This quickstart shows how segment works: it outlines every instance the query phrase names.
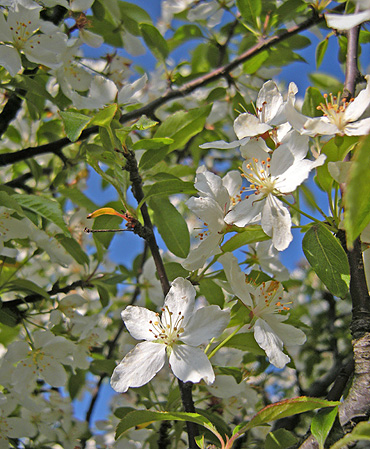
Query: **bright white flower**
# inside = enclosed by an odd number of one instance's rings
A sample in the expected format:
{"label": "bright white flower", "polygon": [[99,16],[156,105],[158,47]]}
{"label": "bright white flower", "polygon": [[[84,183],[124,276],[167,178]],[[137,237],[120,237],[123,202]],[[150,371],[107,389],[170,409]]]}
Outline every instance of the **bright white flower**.
{"label": "bright white flower", "polygon": [[208,1],[210,2],[197,4],[192,8],[190,9],[187,15],[187,19],[190,21],[206,20],[209,27],[213,27],[217,25],[221,22],[222,17],[226,8],[231,6],[234,2],[233,0],[229,0],[221,7],[219,2],[214,0]]}
{"label": "bright white flower", "polygon": [[170,290],[166,297],[162,310],[162,316],[147,309],[136,306],[128,306],[122,313],[122,318],[131,336],[138,340],[146,340],[138,344],[133,350],[129,352],[115,369],[111,379],[111,386],[118,392],[125,392],[131,387],[139,387],[149,382],[164,365],[167,353],[170,366],[175,376],[185,382],[190,381],[196,383],[203,379],[208,384],[212,383],[215,378],[211,363],[203,351],[199,346],[220,335],[227,325],[230,319],[229,309],[222,310],[217,306],[213,305],[194,310],[195,298],[196,291],[190,282],[182,278],[177,278],[173,282]]}
{"label": "bright white flower", "polygon": [[272,80],[271,80],[264,83],[258,94],[256,104],[256,115],[247,112],[239,115],[234,122],[234,130],[239,140],[240,140],[246,137],[251,137],[259,135],[271,130],[276,126],[286,122],[286,119],[284,113],[285,104],[283,98],[276,85]]}
{"label": "bright white flower", "polygon": [[255,340],[264,351],[272,364],[278,368],[282,368],[291,360],[283,351],[283,346],[291,346],[300,345],[304,343],[306,339],[305,333],[291,325],[283,323],[289,316],[278,313],[284,310],[290,310],[283,302],[283,289],[280,283],[276,281],[270,281],[259,286],[255,287],[245,282],[245,276],[239,267],[237,259],[231,253],[227,253],[218,258],[223,266],[226,277],[234,294],[238,297],[251,312],[252,322]]}
{"label": "bright white flower", "polygon": [[287,117],[292,126],[301,134],[310,136],[323,135],[332,135],[336,134],[354,136],[370,134],[370,118],[359,119],[370,104],[370,75],[366,75],[367,86],[355,98],[348,102],[342,100],[339,92],[337,97],[325,95],[325,104],[321,104],[318,108],[323,112],[324,116],[312,118],[307,117],[297,111],[294,107],[294,93],[289,93],[289,99],[287,103],[286,112]]}
{"label": "bright white flower", "polygon": [[201,268],[208,258],[221,252],[219,246],[223,238],[224,232],[228,226],[225,220],[225,216],[241,197],[239,197],[242,179],[238,171],[234,170],[227,173],[222,179],[202,166],[198,168],[194,186],[199,192],[199,198],[192,197],[186,203],[189,208],[200,218],[208,229],[208,231],[199,233],[199,237],[201,241],[197,248],[191,249],[188,256],[182,264],[186,269],[193,270]]}
{"label": "bright white flower", "polygon": [[12,380],[16,388],[21,389],[25,387],[25,379],[27,379],[27,385],[31,384],[39,378],[43,379],[50,385],[54,387],[60,387],[65,385],[67,380],[67,375],[62,363],[69,364],[68,355],[73,351],[73,343],[61,336],[55,336],[51,331],[36,331],[32,334],[33,340],[33,344],[32,349],[26,341],[16,341],[10,344],[7,354],[5,356],[5,360],[12,364],[18,363],[14,371]]}
{"label": "bright white flower", "polygon": [[118,94],[117,101],[118,104],[123,104],[125,105],[135,103],[135,97],[146,85],[148,81],[148,77],[145,73],[144,75],[132,83],[127,82],[120,90]]}
{"label": "bright white flower", "polygon": [[[22,53],[32,62],[44,65],[51,68],[56,68],[59,64],[59,55],[66,46],[67,36],[51,24],[40,20],[39,16],[41,8],[36,8],[30,9],[18,4],[16,10],[10,10],[6,21],[4,14],[0,11],[0,62],[13,77],[21,70],[22,66],[20,53]],[[38,30],[44,31],[48,34],[35,34]]]}
{"label": "bright white flower", "polygon": [[258,152],[252,160],[246,160],[242,165],[243,176],[250,183],[249,190],[254,192],[239,203],[229,212],[225,218],[226,223],[234,224],[240,227],[261,220],[262,228],[267,235],[271,236],[274,247],[280,251],[287,248],[292,239],[291,228],[291,218],[288,207],[278,198],[294,191],[308,176],[312,169],[323,164],[325,160],[325,155],[320,155],[314,162],[304,158],[308,150],[308,139],[292,130],[283,140],[282,144],[274,151],[271,158],[263,151]]}

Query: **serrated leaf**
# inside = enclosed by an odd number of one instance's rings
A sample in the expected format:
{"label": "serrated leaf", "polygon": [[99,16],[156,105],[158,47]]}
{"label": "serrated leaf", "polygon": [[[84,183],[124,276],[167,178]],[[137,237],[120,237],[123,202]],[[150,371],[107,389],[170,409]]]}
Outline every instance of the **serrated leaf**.
{"label": "serrated leaf", "polygon": [[162,35],[159,31],[154,25],[147,23],[142,23],[138,26],[140,26],[140,30],[143,38],[146,44],[157,59],[161,60],[165,60],[168,56],[169,50],[166,40],[164,39]]}
{"label": "serrated leaf", "polygon": [[70,233],[64,221],[62,208],[58,202],[49,198],[28,194],[20,194],[18,195],[14,195],[13,197],[22,208],[28,209],[43,217],[57,225],[67,237],[70,237]]}
{"label": "serrated leaf", "polygon": [[328,38],[327,38],[323,40],[317,45],[316,52],[316,69],[318,69],[321,65],[326,52],[328,47]]}
{"label": "serrated leaf", "polygon": [[24,212],[21,207],[18,203],[13,197],[14,196],[10,195],[4,191],[0,191],[0,205],[5,207],[9,209],[12,209],[18,213],[19,215],[24,216]]}
{"label": "serrated leaf", "polygon": [[318,276],[332,294],[339,297],[344,298],[348,292],[349,274],[349,264],[346,254],[339,241],[323,224],[314,223],[304,236],[302,243],[302,247],[305,255],[308,261]]}
{"label": "serrated leaf", "polygon": [[369,187],[370,171],[370,154],[369,150],[370,140],[370,135],[360,142],[356,150],[352,163],[344,196],[345,213],[344,224],[347,235],[347,242],[350,244],[358,237],[370,221],[370,191]]}
{"label": "serrated leaf", "polygon": [[189,252],[190,246],[190,238],[188,228],[186,222],[183,217],[167,198],[153,198],[150,202],[150,206],[154,213],[154,223],[157,227],[160,234],[170,252],[181,258],[186,258]]}
{"label": "serrated leaf", "polygon": [[159,181],[154,184],[150,186],[144,186],[144,191],[145,197],[140,203],[138,207],[140,207],[143,203],[151,198],[161,196],[165,196],[167,197],[174,194],[184,193],[191,194],[196,194],[197,192],[192,182],[186,182],[179,179],[174,179],[168,180]]}
{"label": "serrated leaf", "polygon": [[266,240],[271,238],[265,234],[260,225],[249,225],[232,237],[221,246],[222,252],[231,252],[243,246],[248,244]]}
{"label": "serrated leaf", "polygon": [[311,423],[311,432],[317,441],[319,445],[319,449],[324,449],[324,445],[326,440],[335,421],[338,411],[338,407],[334,407],[333,409],[326,408],[318,411],[314,417]]}
{"label": "serrated leaf", "polygon": [[195,423],[204,426],[218,436],[218,433],[211,422],[206,418],[197,413],[173,412],[161,412],[146,410],[136,410],[126,415],[117,426],[115,438],[117,439],[125,432],[131,428],[144,424],[149,423],[168,420],[173,421],[186,421]]}
{"label": "serrated leaf", "polygon": [[60,111],[59,113],[62,119],[64,125],[64,129],[67,136],[70,141],[73,142],[77,141],[80,136],[82,132],[90,121],[91,117],[89,117],[80,113],[72,111]]}
{"label": "serrated leaf", "polygon": [[90,121],[90,125],[97,125],[105,128],[109,127],[118,109],[118,105],[116,104],[112,104],[108,106],[107,106],[98,112]]}
{"label": "serrated leaf", "polygon": [[238,432],[244,432],[249,429],[269,423],[278,419],[313,410],[318,408],[331,407],[335,407],[341,403],[337,401],[327,401],[319,398],[301,397],[288,399],[266,406],[260,411],[245,425],[241,424],[236,427]]}

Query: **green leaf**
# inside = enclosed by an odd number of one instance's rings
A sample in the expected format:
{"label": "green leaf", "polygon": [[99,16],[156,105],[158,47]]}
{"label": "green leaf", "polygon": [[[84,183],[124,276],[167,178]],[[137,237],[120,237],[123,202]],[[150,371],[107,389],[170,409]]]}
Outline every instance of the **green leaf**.
{"label": "green leaf", "polygon": [[269,433],[266,438],[264,449],[285,449],[293,446],[297,442],[297,438],[294,437],[291,432],[284,429],[279,429]]}
{"label": "green leaf", "polygon": [[17,279],[10,282],[6,283],[3,289],[6,291],[22,291],[28,294],[34,294],[38,295],[43,298],[50,300],[50,296],[44,289],[40,287],[32,281],[27,279]]}
{"label": "green leaf", "polygon": [[255,25],[256,23],[256,18],[260,16],[261,15],[262,7],[262,1],[260,0],[237,0],[237,6],[242,16],[243,20],[247,23],[249,23]]}
{"label": "green leaf", "polygon": [[199,284],[200,294],[204,296],[210,304],[214,304],[220,306],[220,308],[223,308],[225,300],[223,292],[220,286],[216,284],[212,279],[203,278]]}
{"label": "green leaf", "polygon": [[183,268],[182,265],[176,262],[168,262],[164,264],[165,270],[169,281],[173,281],[175,278],[180,277],[186,278],[188,276],[189,272],[189,271]]}
{"label": "green leaf", "polygon": [[302,114],[312,117],[317,117],[322,115],[321,111],[316,108],[320,105],[320,103],[324,102],[324,98],[321,93],[317,88],[311,86],[307,88],[305,95],[304,100],[302,107]]}
{"label": "green leaf", "polygon": [[356,426],[351,433],[347,434],[330,447],[330,449],[342,449],[349,446],[357,441],[370,441],[370,422],[359,422]]}
{"label": "green leaf", "polygon": [[174,34],[168,42],[169,48],[172,50],[185,42],[193,39],[197,39],[204,38],[203,34],[201,30],[197,25],[193,24],[187,24],[182,26],[181,26],[175,30]]}
{"label": "green leaf", "polygon": [[[1,323],[9,327],[14,328],[21,320],[17,313],[15,312],[11,309],[5,306],[1,307],[2,305],[2,301],[0,304],[0,323]],[[5,328],[1,328],[1,333],[5,331]],[[17,332],[17,337],[18,335],[18,330]]]}
{"label": "green leaf", "polygon": [[55,236],[55,237],[58,241],[71,256],[75,259],[78,264],[82,265],[86,264],[87,266],[89,263],[89,259],[87,255],[83,250],[76,240],[72,238],[64,236],[63,234],[59,234]]}
{"label": "green leaf", "polygon": [[169,49],[166,41],[161,34],[157,28],[151,24],[147,23],[140,23],[140,29],[141,33],[146,44],[157,59],[164,60],[168,57]]}
{"label": "green leaf", "polygon": [[70,237],[70,233],[64,221],[62,208],[58,202],[49,198],[28,194],[21,194],[17,195],[12,196],[22,208],[28,209],[37,214],[49,220],[58,226],[67,237]]}
{"label": "green leaf", "polygon": [[173,143],[173,139],[166,137],[164,138],[163,138],[142,139],[136,142],[132,145],[132,149],[135,150],[142,149],[149,150],[156,149],[154,150],[160,149],[169,145]]}
{"label": "green leaf", "polygon": [[358,237],[370,221],[370,191],[369,187],[370,171],[370,154],[369,150],[370,140],[370,135],[362,140],[356,150],[352,163],[346,188],[344,195],[344,199],[345,211],[344,224],[347,234],[347,242],[350,244]]}
{"label": "green leaf", "polygon": [[149,150],[144,153],[140,160],[139,164],[139,168],[142,172],[142,170],[146,170],[151,168],[159,162],[163,160],[169,152],[169,146],[165,146],[161,148],[154,151],[153,150]]}
{"label": "green leaf", "polygon": [[310,80],[317,88],[330,93],[336,94],[343,91],[343,84],[336,78],[326,73],[312,73],[308,75]]}
{"label": "green leaf", "polygon": [[190,238],[187,225],[183,217],[167,198],[153,198],[150,202],[150,206],[154,213],[154,223],[157,227],[160,234],[170,252],[181,258],[186,258],[189,252],[190,246]]}
{"label": "green leaf", "polygon": [[244,432],[252,428],[266,424],[275,420],[320,408],[329,407],[335,407],[341,403],[337,401],[327,401],[319,398],[300,397],[284,400],[267,406],[260,411],[246,424],[241,424],[233,431]]}
{"label": "green leaf", "polygon": [[73,400],[85,385],[85,383],[86,371],[78,368],[75,370],[75,374],[73,374],[69,377],[68,384],[68,391],[71,398]]}
{"label": "green leaf", "polygon": [[335,421],[338,411],[338,407],[335,407],[331,409],[326,408],[318,411],[314,417],[311,423],[311,433],[316,439],[319,444],[319,449],[324,449],[324,444]]}
{"label": "green leaf", "polygon": [[346,254],[339,241],[323,224],[313,224],[304,237],[302,243],[302,247],[305,255],[308,261],[318,276],[333,295],[344,298],[348,292],[349,272],[349,266]]}
{"label": "green leaf", "polygon": [[212,423],[206,418],[197,413],[173,412],[164,412],[145,410],[138,410],[127,414],[120,422],[117,427],[115,438],[117,439],[125,432],[131,428],[144,424],[149,424],[153,422],[164,421],[186,421],[195,423],[205,427],[217,435],[219,435]]}
{"label": "green leaf", "polygon": [[318,44],[316,50],[316,69],[318,69],[322,63],[324,57],[328,47],[328,42],[329,42],[328,38],[326,38]]}
{"label": "green leaf", "polygon": [[169,151],[173,151],[176,149],[180,149],[194,136],[204,129],[206,119],[211,111],[212,105],[208,105],[203,107],[186,111],[180,110],[171,115],[165,120],[161,124],[158,128],[154,136],[155,138],[164,137],[170,137],[175,141],[169,146]]}
{"label": "green leaf", "polygon": [[12,209],[18,213],[19,215],[24,216],[24,212],[21,207],[18,203],[14,198],[15,196],[10,195],[4,191],[0,191],[0,205],[5,207],[9,209]]}
{"label": "green leaf", "polygon": [[224,344],[225,347],[230,347],[238,349],[244,351],[252,352],[254,354],[264,356],[265,353],[260,347],[255,340],[253,332],[248,332],[246,333],[240,333],[235,335]]}
{"label": "green leaf", "polygon": [[116,104],[112,104],[110,105],[105,107],[96,114],[90,121],[90,125],[97,125],[105,128],[109,127],[118,109],[118,105]]}
{"label": "green leaf", "polygon": [[64,129],[67,136],[70,141],[73,142],[77,141],[80,136],[82,132],[90,121],[91,117],[89,117],[80,113],[72,111],[60,111],[59,113],[62,119],[64,125]]}
{"label": "green leaf", "polygon": [[165,196],[167,197],[174,194],[184,193],[191,194],[196,194],[197,192],[192,182],[186,182],[179,179],[173,179],[171,180],[167,180],[159,181],[149,186],[144,186],[144,191],[145,197],[140,203],[138,207],[140,207],[144,202],[153,197],[161,196]]}
{"label": "green leaf", "polygon": [[[123,218],[117,216],[109,215],[102,215],[104,216],[99,216],[94,219],[93,229],[119,229]],[[99,242],[107,249],[109,246],[114,236],[115,232],[103,232],[99,233],[93,233],[93,239]]]}
{"label": "green leaf", "polygon": [[266,240],[271,238],[265,234],[260,225],[247,225],[243,230],[241,227],[237,234],[232,237],[226,242],[221,246],[222,252],[231,252],[243,246],[248,244]]}
{"label": "green leaf", "polygon": [[258,53],[246,61],[243,65],[243,73],[248,74],[254,74],[263,64],[268,58],[270,53],[266,50],[265,50]]}
{"label": "green leaf", "polygon": [[317,168],[317,174],[315,179],[319,186],[321,188],[325,191],[330,192],[333,184],[333,178],[329,172],[328,167],[328,163],[331,162],[342,161],[346,154],[356,145],[358,141],[358,137],[354,136],[335,136],[326,143],[322,148],[321,153],[326,155],[326,159],[324,164]]}

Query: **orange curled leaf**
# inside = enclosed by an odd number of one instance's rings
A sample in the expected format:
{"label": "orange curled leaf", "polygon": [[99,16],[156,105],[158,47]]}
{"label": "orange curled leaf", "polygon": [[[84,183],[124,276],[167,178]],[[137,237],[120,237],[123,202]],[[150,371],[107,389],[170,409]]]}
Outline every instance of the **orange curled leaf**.
{"label": "orange curled leaf", "polygon": [[87,219],[95,218],[102,215],[115,215],[123,218],[126,219],[126,217],[125,215],[118,212],[114,209],[109,207],[105,207],[98,209],[87,216]]}

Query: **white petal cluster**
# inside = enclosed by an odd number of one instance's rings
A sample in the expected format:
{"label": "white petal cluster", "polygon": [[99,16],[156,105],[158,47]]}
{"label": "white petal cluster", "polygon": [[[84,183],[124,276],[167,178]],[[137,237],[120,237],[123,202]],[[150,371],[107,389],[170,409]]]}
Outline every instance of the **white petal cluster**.
{"label": "white petal cluster", "polygon": [[284,303],[282,285],[276,281],[271,281],[264,283],[257,287],[251,285],[246,283],[244,274],[239,267],[237,259],[230,253],[226,253],[218,259],[223,265],[226,276],[231,288],[234,293],[250,311],[252,322],[255,340],[264,351],[272,364],[278,368],[282,368],[290,361],[290,357],[282,351],[284,346],[291,346],[300,345],[304,343],[306,339],[305,335],[301,330],[283,322],[288,318],[288,315],[283,315],[278,312],[289,309]]}
{"label": "white petal cluster", "polygon": [[207,230],[198,234],[201,241],[197,247],[191,250],[188,256],[182,264],[186,269],[193,270],[201,268],[208,258],[221,252],[219,246],[223,238],[224,232],[228,225],[225,221],[225,217],[229,211],[239,201],[239,197],[242,181],[240,174],[235,170],[229,172],[222,179],[217,175],[209,171],[204,166],[200,166],[197,170],[196,180],[194,185],[199,193],[199,198],[191,197],[186,203],[189,208],[202,220]]}
{"label": "white petal cluster", "polygon": [[173,282],[162,308],[162,315],[138,306],[128,306],[122,313],[122,318],[128,331],[135,339],[144,341],[137,344],[133,350],[129,352],[114,370],[111,380],[112,388],[118,392],[125,392],[131,387],[139,387],[149,382],[163,366],[167,355],[170,366],[175,376],[184,382],[199,382],[203,378],[207,384],[212,384],[215,378],[212,366],[207,356],[199,346],[220,335],[227,325],[230,319],[229,309],[221,310],[218,306],[212,305],[195,310],[195,290],[190,282],[182,278],[177,278]]}

